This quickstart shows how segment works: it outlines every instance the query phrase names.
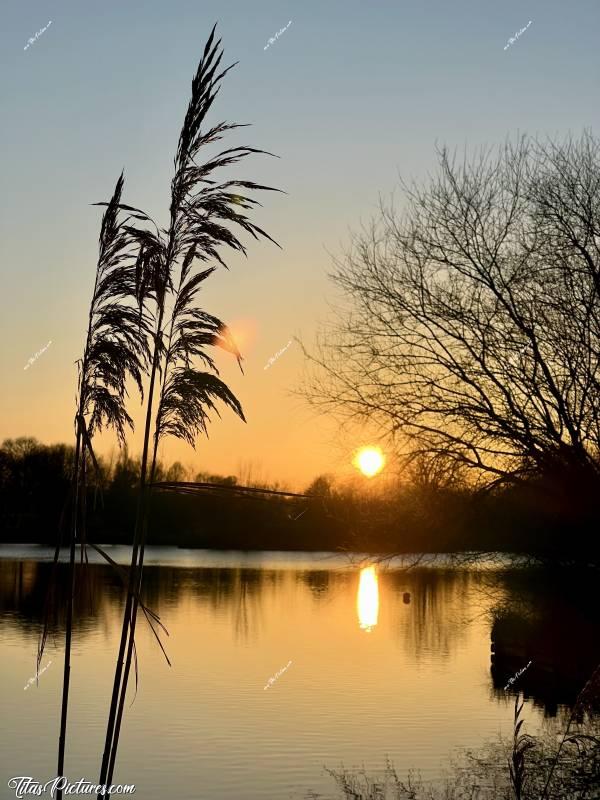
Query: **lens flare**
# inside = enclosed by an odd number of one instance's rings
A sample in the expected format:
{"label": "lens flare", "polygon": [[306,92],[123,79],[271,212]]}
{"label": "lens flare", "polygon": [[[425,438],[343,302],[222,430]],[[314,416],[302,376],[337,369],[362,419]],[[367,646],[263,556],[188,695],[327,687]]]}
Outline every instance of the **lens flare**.
{"label": "lens flare", "polygon": [[245,357],[251,352],[258,333],[258,325],[255,319],[249,318],[239,318],[227,322],[228,327],[233,338],[242,356]]}

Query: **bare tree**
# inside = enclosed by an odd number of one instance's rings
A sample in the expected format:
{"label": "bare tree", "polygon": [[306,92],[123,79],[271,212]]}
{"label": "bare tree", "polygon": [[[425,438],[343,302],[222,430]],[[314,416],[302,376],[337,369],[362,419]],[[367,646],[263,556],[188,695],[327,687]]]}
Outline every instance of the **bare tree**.
{"label": "bare tree", "polygon": [[375,421],[410,459],[420,455],[453,459],[475,480],[488,485],[568,472],[595,484],[600,478],[600,403],[598,373],[600,346],[600,142],[587,132],[559,143],[522,138],[460,162],[444,148],[438,150],[439,170],[424,188],[403,183],[407,201],[402,215],[391,205],[382,204],[378,218],[354,237],[346,253],[336,261],[332,278],[349,302],[337,310],[333,323],[319,335],[304,393],[312,402],[347,419]]}

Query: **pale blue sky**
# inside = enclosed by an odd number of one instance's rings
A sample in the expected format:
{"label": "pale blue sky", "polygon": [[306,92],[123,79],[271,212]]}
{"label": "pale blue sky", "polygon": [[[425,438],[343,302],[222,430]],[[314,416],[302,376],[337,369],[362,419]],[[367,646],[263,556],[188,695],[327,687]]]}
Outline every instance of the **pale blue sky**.
{"label": "pale blue sky", "polygon": [[[190,82],[212,24],[217,20],[227,62],[241,62],[224,83],[211,118],[253,123],[231,139],[278,153],[280,159],[254,158],[241,167],[240,176],[284,188],[289,195],[267,196],[257,219],[284,247],[283,253],[263,244],[251,244],[247,264],[232,258],[232,272],[216,275],[205,296],[208,309],[228,320],[253,320],[257,331],[247,349],[246,376],[240,379],[228,362],[222,365],[248,412],[247,427],[227,416],[213,427],[209,444],[201,443],[197,455],[178,444],[166,446],[165,457],[224,472],[235,471],[240,460],[261,462],[266,476],[301,485],[317,472],[343,470],[347,463],[346,445],[331,448],[332,425],[318,419],[288,394],[302,368],[298,348],[294,344],[266,372],[262,366],[296,334],[310,341],[318,319],[327,317],[329,252],[339,252],[351,229],[371,216],[379,196],[395,189],[398,173],[419,178],[435,167],[435,141],[458,147],[497,143],[517,131],[556,135],[598,128],[600,6],[596,0],[525,2],[369,2],[204,2],[197,0],[10,2],[0,9],[1,186],[0,211],[0,438],[29,434],[48,442],[71,438],[76,359],[80,354],[97,250],[99,211],[88,204],[108,197],[123,166],[126,172],[125,201],[141,206],[165,224],[174,148],[189,96]],[[52,344],[27,371],[22,366],[51,339]],[[27,40],[52,20],[51,26],[25,51]],[[292,23],[265,52],[264,45],[291,19]],[[505,51],[504,45],[531,20],[531,26]]]}

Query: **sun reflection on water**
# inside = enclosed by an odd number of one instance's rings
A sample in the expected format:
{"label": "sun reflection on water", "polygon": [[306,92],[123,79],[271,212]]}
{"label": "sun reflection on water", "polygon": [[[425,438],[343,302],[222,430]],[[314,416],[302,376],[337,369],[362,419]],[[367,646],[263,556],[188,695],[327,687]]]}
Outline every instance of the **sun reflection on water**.
{"label": "sun reflection on water", "polygon": [[378,580],[374,565],[361,569],[357,598],[357,609],[360,628],[369,632],[377,623],[378,619],[379,601]]}

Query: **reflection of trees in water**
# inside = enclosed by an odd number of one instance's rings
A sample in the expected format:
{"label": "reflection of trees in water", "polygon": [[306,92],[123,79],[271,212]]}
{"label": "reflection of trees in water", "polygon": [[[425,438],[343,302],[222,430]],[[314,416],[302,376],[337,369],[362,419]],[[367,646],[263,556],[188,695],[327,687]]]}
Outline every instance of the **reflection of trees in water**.
{"label": "reflection of trees in water", "polygon": [[512,691],[520,690],[549,716],[555,716],[560,706],[572,706],[586,682],[600,661],[600,621],[595,583],[590,574],[570,574],[565,570],[559,574],[542,571],[505,571],[499,578],[503,591],[504,600],[496,604],[492,611],[491,634],[493,653],[491,660],[491,673],[494,693],[498,696],[505,694],[504,688],[510,679],[530,661],[533,662],[511,687]]}
{"label": "reflection of trees in water", "polygon": [[[407,571],[379,571],[380,607],[390,614],[393,628],[408,653],[418,659],[431,652],[445,659],[467,635],[469,622],[486,610],[487,622],[496,650],[491,668],[491,689],[497,697],[505,696],[504,685],[530,661],[534,661],[514,685],[552,716],[560,705],[571,705],[600,658],[600,630],[594,586],[590,577],[570,579],[564,571],[559,578],[531,570],[478,573],[462,570],[417,568]],[[229,613],[235,636],[244,640],[257,635],[262,624],[265,603],[277,606],[281,596],[296,583],[318,604],[343,598],[349,615],[356,615],[357,572],[332,569],[285,570],[254,568],[186,568],[153,565],[144,568],[144,603],[166,620],[166,609],[175,609],[188,596],[212,614]],[[35,648],[43,624],[47,589],[52,572],[51,562],[0,560],[0,626],[18,628]],[[124,586],[110,566],[93,564],[85,567],[85,587],[79,578],[76,599],[76,624],[81,636],[101,625],[109,636],[124,601]],[[63,630],[67,595],[67,564],[58,564],[55,601],[48,610],[50,639]],[[403,593],[410,592],[410,604],[403,603]],[[80,579],[82,570],[79,564],[76,571]]]}
{"label": "reflection of trees in water", "polygon": [[297,573],[297,580],[305,585],[309,590],[315,600],[322,600],[328,592],[330,587],[330,576],[328,571],[311,570],[308,570]]}
{"label": "reflection of trees in water", "polygon": [[235,569],[235,578],[232,608],[235,636],[247,641],[250,635],[255,636],[259,626],[263,619],[262,606],[264,591],[268,588],[277,590],[281,584],[282,575],[272,571],[265,573],[260,569]]}
{"label": "reflection of trees in water", "polygon": [[[491,690],[496,698],[507,697],[504,687],[529,661],[533,662],[513,684],[512,691],[520,690],[549,716],[555,716],[561,706],[572,707],[584,685],[600,661],[600,620],[594,580],[590,575],[570,575],[564,570],[558,575],[534,569],[476,572],[430,569],[416,569],[405,572],[389,572],[383,576],[379,587],[392,587],[394,595],[394,625],[406,647],[417,659],[429,651],[446,658],[466,634],[469,622],[483,617],[490,631],[492,653],[490,658]],[[409,606],[402,603],[402,593],[409,591],[411,596]]]}
{"label": "reflection of trees in water", "polygon": [[[64,630],[67,603],[69,595],[67,578],[68,564],[60,562],[57,566],[53,600],[48,604],[48,592],[53,572],[53,565],[48,562],[26,561],[0,561],[0,625],[18,627],[25,637],[37,641],[44,622],[44,615],[48,614],[50,640]],[[115,594],[118,598],[121,583],[114,573],[101,567],[76,564],[75,624],[80,634],[90,633],[100,620],[108,618],[115,602]]]}
{"label": "reflection of trees in water", "polygon": [[325,600],[332,601],[336,591],[348,585],[355,580],[354,573],[349,573],[338,569],[334,570],[320,569],[318,570],[300,570],[294,573],[296,581],[308,589],[313,599],[320,604],[323,604]]}
{"label": "reflection of trees in water", "polygon": [[280,571],[255,568],[181,568],[152,566],[144,569],[144,596],[146,604],[160,615],[161,606],[176,607],[185,595],[191,596],[202,605],[208,607],[214,614],[225,607],[231,614],[235,635],[245,640],[251,636],[255,636],[263,617],[262,608],[267,591],[279,591],[285,576]]}
{"label": "reflection of trees in water", "polygon": [[[446,659],[459,642],[465,638],[472,608],[473,591],[479,582],[479,577],[474,573],[444,569],[415,569],[407,571],[391,571],[383,575],[381,584],[390,589],[393,596],[393,627],[404,643],[405,648],[418,659],[432,651]],[[405,592],[410,592],[410,603],[405,603],[402,598]]]}
{"label": "reflection of trees in water", "polygon": [[[167,608],[176,608],[184,597],[191,596],[211,611],[230,610],[235,635],[244,638],[255,634],[262,617],[262,604],[267,593],[280,591],[286,575],[281,571],[247,568],[212,568],[200,569],[157,566],[149,566],[144,568],[143,597],[145,604],[160,616]],[[48,589],[53,567],[51,563],[31,561],[0,561],[0,624],[18,627],[27,637],[37,640],[43,625]],[[76,625],[81,631],[88,631],[100,625],[108,627],[114,617],[120,613],[125,594],[123,583],[112,568],[107,565],[92,564],[82,567],[78,564],[76,570],[78,588],[75,601]],[[56,569],[55,598],[48,610],[50,637],[63,630],[67,598],[67,564],[59,563]]]}

